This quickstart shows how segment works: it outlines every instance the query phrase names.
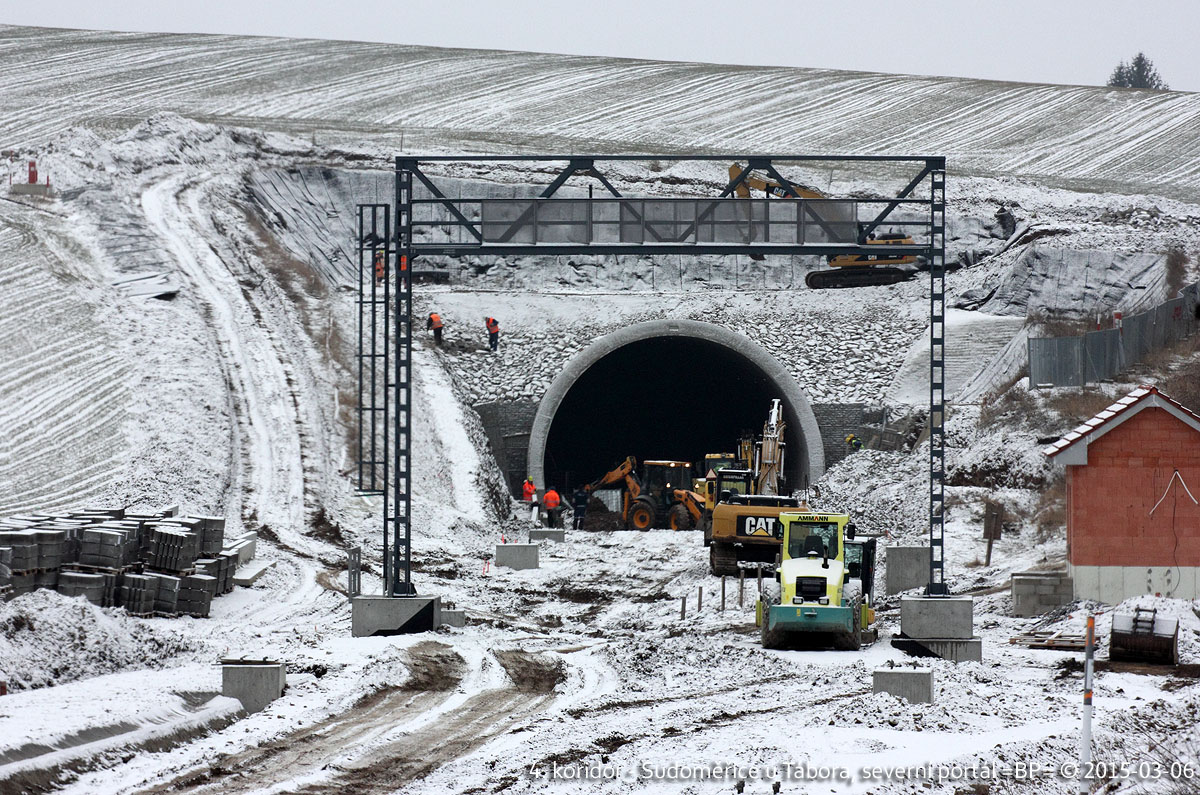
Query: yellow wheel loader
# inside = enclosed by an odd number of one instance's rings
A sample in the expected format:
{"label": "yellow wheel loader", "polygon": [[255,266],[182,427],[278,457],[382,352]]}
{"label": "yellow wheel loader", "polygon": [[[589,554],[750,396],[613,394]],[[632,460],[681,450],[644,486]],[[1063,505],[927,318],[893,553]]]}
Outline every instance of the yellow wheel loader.
{"label": "yellow wheel loader", "polygon": [[689,462],[657,460],[643,462],[643,474],[638,476],[636,459],[630,456],[618,466],[584,488],[589,492],[615,484],[622,487],[622,518],[627,528],[645,531],[655,527],[669,527],[674,530],[692,530],[703,511],[704,496],[686,489],[675,489],[674,483],[691,485],[692,466]]}
{"label": "yellow wheel loader", "polygon": [[875,538],[855,540],[854,526],[847,514],[830,514],[806,511],[781,513],[779,520],[783,527],[780,564],[775,575],[779,588],[779,597],[761,596],[755,607],[763,648],[807,647],[858,650],[862,644],[876,640],[875,615],[873,607]]}

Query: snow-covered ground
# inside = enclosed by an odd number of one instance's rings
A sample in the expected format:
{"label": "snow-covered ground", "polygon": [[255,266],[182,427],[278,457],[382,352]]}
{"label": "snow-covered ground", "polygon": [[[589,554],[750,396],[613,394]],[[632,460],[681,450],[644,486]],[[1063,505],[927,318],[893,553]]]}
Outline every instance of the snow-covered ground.
{"label": "snow-covered ground", "polygon": [[[919,706],[870,692],[873,668],[911,663],[886,641],[900,629],[897,599],[880,601],[880,641],[861,652],[763,651],[757,642],[750,594],[708,575],[707,551],[693,533],[578,533],[543,549],[541,569],[515,572],[486,565],[496,542],[523,539],[529,525],[514,519],[472,402],[541,395],[546,373],[600,333],[640,320],[670,316],[705,319],[749,335],[782,360],[816,399],[920,402],[927,296],[923,282],[816,294],[764,267],[751,290],[736,276],[704,291],[658,276],[618,283],[612,263],[578,269],[557,261],[522,262],[523,283],[486,273],[418,292],[417,312],[439,309],[451,327],[475,328],[486,313],[506,319],[501,356],[418,347],[414,372],[414,574],[419,588],[466,609],[470,624],[426,636],[350,639],[344,548],[363,545],[368,593],[380,589],[379,503],[352,494],[355,296],[346,286],[349,206],[379,181],[379,154],[396,144],[376,127],[411,118],[441,125],[415,134],[445,144],[525,141],[526,125],[608,149],[632,145],[774,148],[775,135],[813,149],[845,149],[834,116],[917,110],[957,118],[956,126],[857,142],[855,151],[913,147],[961,155],[965,175],[951,181],[951,249],[979,263],[951,275],[950,295],[980,309],[955,311],[949,323],[967,355],[952,361],[952,384],[1011,378],[1009,343],[1028,311],[1075,310],[1162,298],[1161,254],[1172,245],[1200,251],[1200,206],[1163,197],[1197,184],[1194,97],[793,70],[757,70],[311,42],[6,30],[0,48],[23,65],[0,76],[5,97],[51,96],[13,140],[52,169],[59,200],[0,200],[0,514],[96,502],[152,506],[180,501],[185,511],[225,514],[231,531],[259,529],[259,556],[276,564],[257,584],[214,601],[211,619],[141,619],[42,591],[0,606],[0,676],[13,691],[0,699],[0,785],[83,793],[181,790],[292,792],[539,792],[557,771],[562,792],[720,792],[747,778],[747,792],[770,791],[759,772],[792,764],[783,792],[965,793],[970,782],[867,781],[863,767],[1034,763],[1051,769],[1073,760],[1082,682],[1071,654],[1008,645],[1036,622],[1010,617],[1008,574],[1063,564],[1064,537],[1040,527],[1041,491],[1053,473],[1037,451],[1037,438],[1075,423],[1047,403],[1038,421],[957,405],[949,420],[947,578],[955,592],[975,594],[983,664],[934,661],[937,703]],[[1096,679],[1098,758],[1131,763],[1197,748],[1195,679],[1106,671]],[[888,543],[920,541],[927,509],[927,447],[910,453],[861,451],[832,469],[820,484],[819,505],[847,509]],[[234,655],[283,658],[289,665],[289,691],[261,713],[233,721],[215,661]],[[603,124],[585,114],[546,122],[571,92],[600,79],[624,97]],[[985,567],[979,515],[984,496],[1002,500],[1017,523]],[[1191,602],[1142,598],[1181,620],[1181,660],[1200,664],[1200,621]],[[181,286],[173,302],[132,297],[114,282],[145,272],[166,273]],[[1075,604],[1037,624],[1077,632],[1091,608],[1106,639],[1113,606]],[[991,792],[1071,792],[1073,782],[1009,778]],[[1027,226],[1009,239],[997,234],[993,213],[1003,203]],[[276,131],[336,127],[337,149]],[[247,122],[236,127],[147,112],[166,107]],[[743,113],[747,80],[781,124]],[[1036,174],[1057,185],[1116,186],[1127,195],[1073,192],[1031,181]],[[808,766],[854,771],[849,781],[801,780]],[[1130,124],[1114,126],[1090,106],[1098,99],[1129,114]],[[667,136],[661,126],[664,101],[691,125]],[[498,184],[528,183],[539,177],[516,169],[492,175]],[[1040,119],[1058,125],[1031,143],[1025,130]],[[839,186],[883,190],[843,174]],[[1161,781],[1117,791],[1167,792]],[[584,766],[600,779],[564,779]],[[800,123],[809,104],[821,123]],[[820,102],[838,92],[855,102]]]}

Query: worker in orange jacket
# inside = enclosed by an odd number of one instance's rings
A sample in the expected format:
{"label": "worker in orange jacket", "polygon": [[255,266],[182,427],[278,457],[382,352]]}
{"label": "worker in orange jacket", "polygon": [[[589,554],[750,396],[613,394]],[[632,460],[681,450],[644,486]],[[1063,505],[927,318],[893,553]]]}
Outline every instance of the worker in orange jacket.
{"label": "worker in orange jacket", "polygon": [[547,511],[549,527],[556,528],[561,526],[561,497],[555,489],[551,488],[543,494],[543,504]]}
{"label": "worker in orange jacket", "polygon": [[426,326],[427,330],[432,330],[434,340],[436,345],[441,346],[442,342],[442,337],[443,323],[441,317],[437,312],[432,312],[428,317]]}
{"label": "worker in orange jacket", "polygon": [[497,351],[498,345],[499,325],[497,320],[492,317],[485,317],[485,323],[488,334],[488,339],[490,350],[494,352]]}
{"label": "worker in orange jacket", "polygon": [[383,283],[385,275],[385,251],[381,249],[375,251],[374,258],[374,269],[376,284],[380,285]]}
{"label": "worker in orange jacket", "polygon": [[531,502],[536,500],[536,487],[531,477],[527,477],[522,488],[522,499],[527,502]]}

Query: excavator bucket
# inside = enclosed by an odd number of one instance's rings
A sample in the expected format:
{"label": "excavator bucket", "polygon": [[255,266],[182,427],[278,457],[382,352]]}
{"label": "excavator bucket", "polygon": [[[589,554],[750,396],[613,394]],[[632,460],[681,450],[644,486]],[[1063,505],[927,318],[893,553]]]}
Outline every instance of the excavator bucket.
{"label": "excavator bucket", "polygon": [[1114,614],[1110,642],[1110,660],[1171,665],[1178,664],[1178,619],[1156,616],[1157,610],[1138,607],[1133,614]]}

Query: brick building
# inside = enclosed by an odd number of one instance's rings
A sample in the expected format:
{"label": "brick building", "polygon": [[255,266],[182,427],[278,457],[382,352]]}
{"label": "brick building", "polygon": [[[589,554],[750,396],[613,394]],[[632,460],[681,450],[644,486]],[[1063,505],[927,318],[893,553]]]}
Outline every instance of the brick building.
{"label": "brick building", "polygon": [[1140,387],[1046,448],[1043,453],[1066,468],[1067,554],[1076,596],[1115,604],[1126,598],[1148,593],[1191,600],[1200,597],[1200,456],[1200,417],[1154,387]]}

